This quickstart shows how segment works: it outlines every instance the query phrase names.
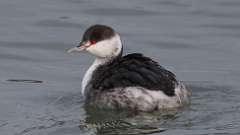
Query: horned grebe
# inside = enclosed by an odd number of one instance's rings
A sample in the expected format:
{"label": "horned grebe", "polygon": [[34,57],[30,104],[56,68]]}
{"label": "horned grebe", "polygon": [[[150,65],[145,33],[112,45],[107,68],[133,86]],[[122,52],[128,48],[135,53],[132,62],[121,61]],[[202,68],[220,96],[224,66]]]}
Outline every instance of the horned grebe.
{"label": "horned grebe", "polygon": [[125,109],[139,111],[148,111],[159,110],[165,108],[171,108],[178,107],[189,101],[189,94],[184,85],[179,81],[178,81],[173,73],[167,70],[151,59],[138,53],[134,53],[122,56],[122,43],[119,34],[114,31],[113,29],[108,26],[102,25],[93,25],[85,31],[81,42],[78,46],[71,49],[68,52],[78,51],[77,52],[85,50],[96,56],[95,60],[85,74],[82,81],[82,93],[86,98],[86,104],[92,106],[102,108],[121,109]]}

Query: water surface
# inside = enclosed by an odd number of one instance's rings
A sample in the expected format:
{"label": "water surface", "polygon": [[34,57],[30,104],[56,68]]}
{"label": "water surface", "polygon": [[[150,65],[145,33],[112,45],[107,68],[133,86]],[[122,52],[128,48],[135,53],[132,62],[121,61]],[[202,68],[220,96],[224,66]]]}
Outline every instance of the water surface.
{"label": "water surface", "polygon": [[[129,0],[119,0],[36,0],[0,0],[0,93],[0,133],[4,135],[65,135],[124,134],[128,133],[135,134],[169,135],[182,135],[240,135],[240,83],[240,65],[239,61],[240,55],[240,1],[236,0]],[[84,31],[87,27],[95,23],[104,24],[112,26],[121,34],[124,45],[124,53],[140,52],[154,59],[167,68],[176,73],[179,79],[183,80],[192,92],[191,105],[183,108],[156,113],[135,115],[121,112],[86,110],[83,106],[84,100],[80,93],[81,81],[82,77],[94,58],[90,55],[84,53],[77,55],[68,55],[66,50],[76,45]]]}

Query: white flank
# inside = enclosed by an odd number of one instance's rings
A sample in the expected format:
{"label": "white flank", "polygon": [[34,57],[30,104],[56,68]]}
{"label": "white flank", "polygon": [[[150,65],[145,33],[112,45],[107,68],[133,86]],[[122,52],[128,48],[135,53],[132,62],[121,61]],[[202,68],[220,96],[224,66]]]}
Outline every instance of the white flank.
{"label": "white flank", "polygon": [[189,94],[185,88],[186,87],[182,84],[178,84],[175,89],[175,93],[176,95],[172,97],[168,96],[161,91],[159,90],[155,90],[157,91],[145,89],[141,87],[129,87],[124,90],[127,92],[128,98],[132,100],[140,110],[144,111],[151,110],[157,107],[159,109],[169,108],[173,108],[178,107],[189,102]]}

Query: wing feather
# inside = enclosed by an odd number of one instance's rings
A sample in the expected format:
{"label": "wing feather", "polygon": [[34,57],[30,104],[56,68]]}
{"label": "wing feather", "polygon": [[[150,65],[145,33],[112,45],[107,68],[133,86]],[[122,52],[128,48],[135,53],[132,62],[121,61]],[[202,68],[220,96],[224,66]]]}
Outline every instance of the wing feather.
{"label": "wing feather", "polygon": [[94,73],[92,81],[93,86],[95,89],[104,90],[108,90],[114,88],[121,87],[125,87],[138,86],[146,88],[150,90],[159,90],[163,91],[166,95],[172,96],[174,95],[174,91],[175,85],[177,81],[174,74],[161,66],[156,62],[147,57],[143,56],[142,54],[134,53],[133,53],[117,59],[105,65],[100,66]]}

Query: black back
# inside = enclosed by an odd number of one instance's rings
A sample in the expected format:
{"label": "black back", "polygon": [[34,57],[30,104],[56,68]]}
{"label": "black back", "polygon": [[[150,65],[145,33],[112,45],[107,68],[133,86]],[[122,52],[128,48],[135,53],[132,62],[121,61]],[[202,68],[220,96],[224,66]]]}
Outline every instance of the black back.
{"label": "black back", "polygon": [[95,70],[93,74],[92,79],[90,82],[92,86],[92,88],[101,91],[111,90],[113,88],[118,88],[134,86],[138,86],[151,90],[159,90],[163,91],[166,95],[170,96],[174,96],[175,95],[174,91],[175,85],[177,81],[174,74],[161,66],[156,62],[147,57],[146,57],[141,54],[137,53],[132,53],[134,54],[129,54],[123,57],[119,57],[108,63],[104,65],[102,65]]}

